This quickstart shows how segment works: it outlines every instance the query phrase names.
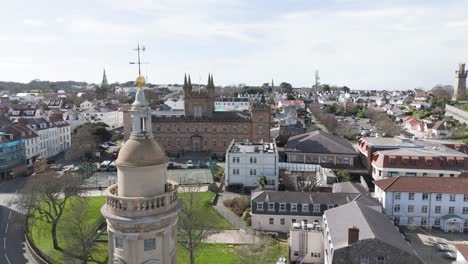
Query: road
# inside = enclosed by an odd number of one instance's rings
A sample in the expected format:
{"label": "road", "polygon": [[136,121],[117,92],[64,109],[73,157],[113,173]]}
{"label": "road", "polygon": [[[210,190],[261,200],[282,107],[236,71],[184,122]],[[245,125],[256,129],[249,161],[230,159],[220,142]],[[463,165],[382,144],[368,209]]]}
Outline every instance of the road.
{"label": "road", "polygon": [[28,178],[21,177],[0,183],[0,263],[13,264],[36,263],[29,254],[26,249],[24,238],[25,226],[25,215],[18,212],[14,205],[10,205],[10,201],[16,197],[16,193],[23,187]]}

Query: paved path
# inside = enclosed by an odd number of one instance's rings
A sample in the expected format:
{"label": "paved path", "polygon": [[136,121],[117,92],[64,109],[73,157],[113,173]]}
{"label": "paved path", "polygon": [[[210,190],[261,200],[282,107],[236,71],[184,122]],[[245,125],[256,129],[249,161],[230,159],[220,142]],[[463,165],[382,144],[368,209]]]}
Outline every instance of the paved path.
{"label": "paved path", "polygon": [[253,229],[247,226],[245,222],[241,219],[228,208],[224,206],[223,201],[229,199],[236,197],[241,197],[242,195],[230,192],[223,192],[219,194],[219,197],[214,207],[214,209],[218,212],[237,228],[238,228],[250,234],[254,234],[254,233]]}
{"label": "paved path", "polygon": [[0,263],[13,264],[37,263],[26,249],[24,237],[25,229],[25,215],[17,211],[14,205],[10,205],[10,201],[16,197],[16,192],[20,190],[24,185],[28,178],[21,177],[0,183]]}
{"label": "paved path", "polygon": [[260,240],[256,236],[249,234],[242,230],[237,229],[235,230],[209,230],[206,239],[204,239],[204,243],[211,243],[232,244],[253,244],[258,242]]}

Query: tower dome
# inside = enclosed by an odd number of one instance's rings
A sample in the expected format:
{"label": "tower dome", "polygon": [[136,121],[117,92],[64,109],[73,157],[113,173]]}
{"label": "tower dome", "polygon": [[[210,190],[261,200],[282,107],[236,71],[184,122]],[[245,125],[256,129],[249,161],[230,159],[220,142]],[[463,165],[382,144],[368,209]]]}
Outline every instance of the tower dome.
{"label": "tower dome", "polygon": [[159,143],[154,140],[151,127],[151,115],[149,106],[144,94],[143,87],[145,83],[143,76],[139,76],[134,83],[138,86],[138,90],[131,108],[132,128],[131,134],[129,139],[122,147],[116,160],[119,192],[124,196],[135,197],[142,196],[140,197],[155,195],[164,192],[164,186],[167,180],[166,168],[167,158],[164,150]]}

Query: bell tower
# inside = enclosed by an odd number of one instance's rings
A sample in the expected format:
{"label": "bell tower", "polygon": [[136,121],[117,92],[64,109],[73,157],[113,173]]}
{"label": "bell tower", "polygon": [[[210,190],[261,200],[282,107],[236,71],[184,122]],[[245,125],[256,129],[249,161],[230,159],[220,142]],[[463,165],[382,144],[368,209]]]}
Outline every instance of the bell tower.
{"label": "bell tower", "polygon": [[108,239],[109,263],[127,264],[132,263],[159,264],[177,264],[177,243],[176,239],[178,215],[182,202],[178,199],[177,183],[168,180],[166,168],[167,164],[167,158],[164,150],[159,143],[154,140],[151,128],[151,114],[143,90],[145,82],[143,76],[139,76],[135,82],[138,88],[131,110],[132,128],[130,139],[121,147],[118,158],[115,162],[117,167],[117,183],[105,190],[106,204],[100,209],[107,222]]}
{"label": "bell tower", "polygon": [[466,98],[466,80],[468,71],[465,70],[465,63],[459,63],[459,67],[457,71],[455,72],[456,74],[455,78],[454,93],[452,99],[453,100],[465,100]]}

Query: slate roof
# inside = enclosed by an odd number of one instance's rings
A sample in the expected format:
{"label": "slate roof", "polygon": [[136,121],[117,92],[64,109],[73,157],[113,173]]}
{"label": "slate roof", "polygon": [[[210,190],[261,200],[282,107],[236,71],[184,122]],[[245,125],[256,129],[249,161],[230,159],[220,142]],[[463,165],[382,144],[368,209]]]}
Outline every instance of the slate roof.
{"label": "slate roof", "polygon": [[353,225],[359,228],[359,240],[372,239],[377,239],[385,243],[395,247],[412,255],[417,255],[413,248],[411,246],[403,237],[387,216],[371,208],[356,202],[352,202],[326,211],[325,215],[330,233],[330,235],[334,249],[344,248],[348,246],[348,228]]}
{"label": "slate roof", "polygon": [[374,184],[384,191],[393,192],[416,192],[439,193],[466,194],[468,194],[468,178],[458,178],[436,177],[413,177],[400,176],[379,180],[374,181]]}
{"label": "slate roof", "polygon": [[319,204],[335,204],[339,205],[349,203],[359,195],[355,193],[337,193],[315,192],[294,192],[272,191],[263,191],[263,193],[259,194],[251,200],[254,202],[271,202],[278,203]]}
{"label": "slate roof", "polygon": [[348,182],[344,182],[334,183],[332,187],[334,193],[366,193],[366,191],[363,186],[359,183],[347,181]]}
{"label": "slate roof", "polygon": [[327,133],[323,131],[318,130],[290,137],[285,147],[285,152],[292,152],[313,153],[336,154],[343,154],[356,155],[358,154],[356,150],[349,141],[344,138]]}

